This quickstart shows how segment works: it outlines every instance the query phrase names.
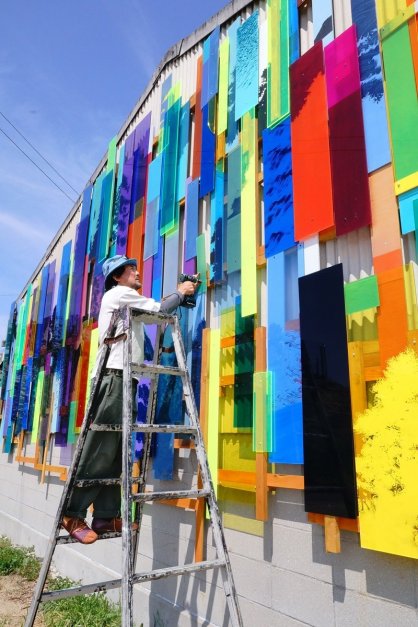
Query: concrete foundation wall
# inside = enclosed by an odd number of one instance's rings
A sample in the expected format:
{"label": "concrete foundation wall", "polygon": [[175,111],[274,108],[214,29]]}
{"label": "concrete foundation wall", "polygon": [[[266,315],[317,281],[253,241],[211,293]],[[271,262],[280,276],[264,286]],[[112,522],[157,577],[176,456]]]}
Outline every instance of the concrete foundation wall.
{"label": "concrete foundation wall", "polygon": [[[413,560],[360,549],[357,533],[342,532],[342,554],[325,553],[323,528],[307,522],[301,491],[282,489],[269,497],[270,520],[265,524],[263,537],[226,529],[226,537],[245,627],[295,627],[305,625],[320,627],[416,627],[418,623],[418,564]],[[228,615],[219,571],[209,571],[198,575],[168,579],[137,586],[135,590],[135,619],[137,625],[163,627],[209,625],[228,626]],[[8,461],[7,455],[1,454],[0,462],[0,534],[9,536],[17,545],[34,546],[37,554],[43,556],[56,512],[63,485],[57,478],[50,477],[41,486],[38,472]],[[194,548],[194,512],[156,504],[146,506],[137,567],[139,571],[192,561]],[[54,559],[54,568],[62,574],[86,583],[119,577],[120,540],[108,540],[86,547],[75,545],[57,547]],[[215,557],[211,532],[206,530],[207,559]],[[118,590],[110,594],[115,601],[118,597]]]}

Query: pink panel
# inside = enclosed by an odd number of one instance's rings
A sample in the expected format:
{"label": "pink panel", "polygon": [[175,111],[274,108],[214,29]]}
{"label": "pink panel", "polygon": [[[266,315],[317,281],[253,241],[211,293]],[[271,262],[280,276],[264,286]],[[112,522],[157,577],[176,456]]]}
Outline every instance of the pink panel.
{"label": "pink panel", "polygon": [[360,77],[357,45],[356,28],[354,24],[328,45],[324,49],[325,56],[326,78],[328,105],[329,109],[356,91],[360,89]]}
{"label": "pink panel", "polygon": [[143,273],[142,282],[143,286],[142,289],[142,293],[144,296],[151,297],[152,293],[152,286],[153,264],[153,256],[144,261],[143,266]]}

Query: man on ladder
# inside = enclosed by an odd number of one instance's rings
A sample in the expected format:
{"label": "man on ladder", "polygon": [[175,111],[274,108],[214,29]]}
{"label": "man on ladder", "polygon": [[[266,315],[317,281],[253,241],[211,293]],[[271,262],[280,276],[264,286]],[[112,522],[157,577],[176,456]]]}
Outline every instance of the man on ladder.
{"label": "man on ladder", "polygon": [[[136,259],[130,259],[121,255],[117,255],[105,261],[103,268],[105,279],[105,293],[102,300],[98,321],[99,337],[99,348],[92,376],[96,376],[98,363],[106,347],[104,342],[113,313],[121,307],[129,306],[153,312],[170,313],[182,304],[185,297],[194,294],[197,284],[189,280],[178,285],[177,290],[159,303],[138,293],[141,286]],[[94,485],[89,487],[75,487],[73,491],[62,519],[62,525],[74,539],[84,544],[90,544],[96,541],[101,534],[111,532],[122,532],[122,520],[120,516],[121,500],[121,490],[119,485]],[[122,468],[122,435],[120,431],[89,431],[82,453],[75,479],[95,479],[120,476]],[[123,357],[123,342],[116,340],[123,335],[123,326],[120,320],[111,348],[101,385],[93,408],[94,424],[105,424],[122,425]],[[142,321],[134,320],[132,331],[132,352],[133,362],[142,363],[144,358],[144,327]],[[136,398],[137,378],[132,380],[133,415],[134,420],[136,415]],[[94,515],[91,528],[86,521],[87,507],[93,503]]]}

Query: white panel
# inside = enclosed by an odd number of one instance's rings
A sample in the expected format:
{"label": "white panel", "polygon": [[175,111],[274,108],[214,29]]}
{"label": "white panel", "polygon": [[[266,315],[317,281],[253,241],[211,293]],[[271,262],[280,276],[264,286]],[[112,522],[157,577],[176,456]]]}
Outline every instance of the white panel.
{"label": "white panel", "polygon": [[311,238],[310,238],[304,242],[304,261],[305,275],[315,272],[321,269],[320,258],[320,253],[319,238],[317,235]]}

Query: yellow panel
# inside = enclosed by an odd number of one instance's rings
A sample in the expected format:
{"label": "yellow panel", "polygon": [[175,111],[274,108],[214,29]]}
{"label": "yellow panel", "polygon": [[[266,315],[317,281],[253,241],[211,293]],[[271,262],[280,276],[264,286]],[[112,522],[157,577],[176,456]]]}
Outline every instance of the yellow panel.
{"label": "yellow panel", "polygon": [[91,338],[89,358],[88,373],[87,389],[86,394],[86,401],[87,403],[90,396],[91,382],[91,375],[96,359],[98,350],[99,332],[98,328],[96,328],[91,331]]}
{"label": "yellow panel", "polygon": [[395,194],[398,195],[404,193],[413,189],[418,186],[418,172],[416,172],[399,180],[395,182]]}
{"label": "yellow panel", "polygon": [[37,381],[36,393],[35,402],[33,423],[31,437],[31,443],[34,444],[36,443],[38,435],[40,418],[40,413],[43,393],[44,381],[45,375],[44,370],[40,370]]}
{"label": "yellow panel", "polygon": [[219,453],[219,443],[218,439],[219,435],[219,402],[220,356],[220,329],[211,329],[209,337],[209,394],[207,425],[207,446],[208,460],[215,490],[217,492],[217,477]]}
{"label": "yellow panel", "polygon": [[225,310],[221,312],[221,336],[222,338],[235,336],[235,319],[236,315],[235,312],[235,308]]}
{"label": "yellow panel", "polygon": [[396,17],[400,12],[406,8],[406,0],[376,0],[377,16],[379,29]]}
{"label": "yellow panel", "polygon": [[256,372],[253,377],[254,402],[253,419],[253,450],[258,453],[272,452],[271,431],[268,427],[271,419],[272,410],[271,403],[272,399],[271,388],[271,372]]}
{"label": "yellow panel", "polygon": [[258,536],[263,537],[264,533],[264,522],[244,517],[238,515],[227,513],[223,513],[222,520],[224,527],[247,533]]}
{"label": "yellow panel", "polygon": [[360,535],[361,547],[418,559],[418,397],[417,392],[418,370],[418,357],[411,348],[388,361],[384,377],[374,385],[371,398],[372,402],[371,407],[355,419],[355,432],[363,441],[360,454],[356,454],[356,468],[359,499]]}
{"label": "yellow panel", "polygon": [[412,261],[404,267],[405,286],[408,322],[408,330],[412,331],[413,330],[418,329],[418,317],[417,294],[417,285],[416,281],[418,277],[418,265]]}
{"label": "yellow panel", "polygon": [[220,422],[220,432],[229,434],[250,433],[252,432],[251,427],[240,427],[238,428],[234,426],[234,388],[231,384],[223,388],[223,394],[219,400]]}
{"label": "yellow panel", "polygon": [[256,467],[255,462],[255,454],[252,449],[252,433],[247,434],[231,435],[230,434],[221,436],[222,449],[222,456],[221,467],[228,470],[236,470],[250,472],[255,472]]}
{"label": "yellow panel", "polygon": [[229,55],[229,38],[226,38],[219,47],[219,80],[218,103],[218,109],[217,132],[218,135],[227,130],[228,104],[228,95]]}
{"label": "yellow panel", "polygon": [[235,369],[234,367],[235,363],[234,359],[235,353],[235,347],[231,346],[233,347],[221,348],[220,368],[221,368],[220,372],[222,377],[234,375]]}
{"label": "yellow panel", "polygon": [[257,188],[256,184],[257,172],[257,124],[254,108],[242,117],[242,141],[241,166],[241,250],[246,252],[241,257],[242,303],[242,317],[257,313],[257,268],[256,264],[257,250],[256,222],[257,200]]}
{"label": "yellow panel", "polygon": [[255,494],[231,488],[226,488],[221,486],[219,489],[219,500],[222,511],[222,521],[225,527],[248,533],[262,537],[264,534],[264,523],[255,519]]}
{"label": "yellow panel", "polygon": [[347,320],[347,327],[348,341],[369,341],[377,339],[378,335],[377,324],[377,308],[371,308],[366,310],[352,314],[346,316]]}

